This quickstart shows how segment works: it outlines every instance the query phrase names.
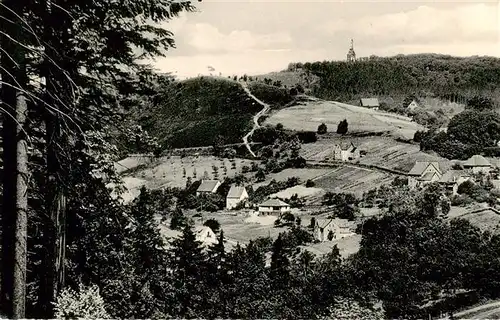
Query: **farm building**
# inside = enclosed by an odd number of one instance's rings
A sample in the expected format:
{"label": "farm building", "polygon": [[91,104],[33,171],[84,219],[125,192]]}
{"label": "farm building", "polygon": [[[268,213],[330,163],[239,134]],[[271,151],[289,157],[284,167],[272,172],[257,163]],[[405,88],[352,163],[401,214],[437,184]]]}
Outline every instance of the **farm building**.
{"label": "farm building", "polygon": [[471,178],[469,174],[465,171],[463,170],[450,170],[445,173],[442,176],[438,182],[440,184],[444,186],[447,190],[451,191],[453,195],[456,195],[458,190],[458,186],[462,183],[470,179]]}
{"label": "farm building", "polygon": [[338,240],[353,234],[349,227],[348,221],[344,219],[316,219],[314,227],[313,235],[315,239],[322,242],[329,241]]}
{"label": "farm building", "polygon": [[361,98],[361,106],[363,107],[372,108],[376,108],[380,107],[380,104],[378,98]]}
{"label": "farm building", "polygon": [[228,209],[232,209],[234,208],[243,201],[247,199],[249,195],[248,194],[245,187],[239,186],[231,186],[231,187],[226,197],[226,208]]}
{"label": "farm building", "polygon": [[347,161],[359,161],[360,157],[360,149],[357,147],[352,143],[348,145],[337,145],[334,147],[333,154],[333,159],[346,162]]}
{"label": "farm building", "polygon": [[196,192],[197,197],[198,196],[202,194],[213,193],[215,193],[221,184],[221,182],[217,180],[202,180],[202,181]]}
{"label": "farm building", "polygon": [[420,107],[416,100],[412,100],[407,106],[407,110],[413,111],[414,110],[419,107]]}
{"label": "farm building", "polygon": [[206,226],[197,226],[194,231],[196,239],[196,241],[198,241],[205,245],[209,245],[214,244],[218,242],[217,236],[215,234],[212,230],[212,229]]}
{"label": "farm building", "polygon": [[463,163],[464,168],[471,170],[474,173],[479,173],[481,172],[487,174],[491,172],[493,168],[493,166],[487,159],[480,155],[474,155]]}
{"label": "farm building", "polygon": [[408,174],[408,184],[410,188],[414,188],[422,185],[440,180],[442,176],[442,173],[438,162],[417,161],[413,167]]}
{"label": "farm building", "polygon": [[267,215],[274,214],[280,215],[284,213],[289,212],[291,211],[290,205],[278,199],[269,199],[264,202],[260,204],[259,204],[258,208],[259,214],[263,215]]}

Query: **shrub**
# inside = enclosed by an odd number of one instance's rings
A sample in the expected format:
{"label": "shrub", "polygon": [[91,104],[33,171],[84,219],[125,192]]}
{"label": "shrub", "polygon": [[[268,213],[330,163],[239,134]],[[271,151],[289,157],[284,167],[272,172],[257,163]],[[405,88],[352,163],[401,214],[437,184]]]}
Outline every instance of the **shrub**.
{"label": "shrub", "polygon": [[99,292],[99,288],[95,285],[85,287],[80,283],[78,292],[75,291],[69,288],[64,289],[57,298],[55,305],[55,310],[54,315],[56,319],[74,319],[78,318],[83,319],[111,319],[104,307],[104,302]]}
{"label": "shrub", "polygon": [[468,180],[459,185],[458,188],[457,192],[460,194],[464,194],[471,195],[474,187],[474,183],[472,181]]}
{"label": "shrub", "polygon": [[252,162],[251,167],[251,171],[253,172],[258,171],[259,167],[257,163],[256,162]]}
{"label": "shrub", "polygon": [[315,186],[315,182],[309,179],[309,180],[306,181],[306,185],[305,185],[307,188],[311,188]]}
{"label": "shrub", "polygon": [[327,133],[327,127],[325,123],[323,123],[319,125],[317,131],[318,134],[323,134]]}
{"label": "shrub", "polygon": [[313,229],[316,223],[316,218],[314,217],[312,217],[310,221],[309,228]]}
{"label": "shrub", "polygon": [[327,237],[328,240],[331,241],[333,240],[334,236],[334,234],[332,230],[329,230]]}
{"label": "shrub", "polygon": [[182,211],[178,208],[173,212],[170,224],[170,229],[175,230],[181,230],[186,224],[187,220]]}
{"label": "shrub", "polygon": [[205,221],[203,225],[208,227],[215,233],[217,233],[220,229],[220,224],[216,219],[212,218]]}
{"label": "shrub", "polygon": [[295,221],[295,217],[292,213],[288,212],[287,212],[283,214],[282,218],[286,224],[290,224],[294,222]]}
{"label": "shrub", "polygon": [[264,170],[260,169],[259,168],[255,176],[255,177],[258,183],[259,182],[265,181],[266,177],[265,176]]}
{"label": "shrub", "polygon": [[301,143],[313,143],[317,141],[317,139],[316,132],[312,131],[302,131],[297,133],[296,135],[297,137]]}
{"label": "shrub", "polygon": [[346,119],[345,119],[341,121],[340,121],[337,128],[337,133],[340,134],[345,135],[348,131],[348,123]]}

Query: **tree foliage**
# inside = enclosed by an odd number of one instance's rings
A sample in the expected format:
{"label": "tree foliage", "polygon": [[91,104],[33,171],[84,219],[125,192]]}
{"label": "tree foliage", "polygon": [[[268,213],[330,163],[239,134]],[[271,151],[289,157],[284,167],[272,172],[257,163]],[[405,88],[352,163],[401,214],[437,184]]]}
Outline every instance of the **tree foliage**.
{"label": "tree foliage", "polygon": [[337,127],[337,133],[340,134],[345,135],[348,131],[348,123],[346,119],[345,119],[341,121],[340,121]]}

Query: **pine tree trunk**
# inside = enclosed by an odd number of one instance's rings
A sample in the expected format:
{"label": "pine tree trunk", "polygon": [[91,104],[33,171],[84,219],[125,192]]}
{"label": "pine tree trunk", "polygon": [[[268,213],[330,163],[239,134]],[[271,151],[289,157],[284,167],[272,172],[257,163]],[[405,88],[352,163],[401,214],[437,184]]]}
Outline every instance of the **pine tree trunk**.
{"label": "pine tree trunk", "polygon": [[45,253],[42,259],[44,274],[41,280],[39,298],[39,302],[43,317],[49,318],[53,318],[53,303],[56,299],[58,294],[64,285],[64,271],[66,232],[66,198],[63,192],[59,176],[60,166],[57,155],[57,143],[61,141],[61,133],[58,116],[48,114],[46,118],[47,168],[47,180],[45,193],[46,209],[46,216],[44,230],[44,237]]}
{"label": "pine tree trunk", "polygon": [[[60,116],[57,112],[50,110],[44,105],[44,118],[46,133],[46,162],[47,168],[45,190],[45,205],[46,213],[44,223],[44,242],[45,250],[42,259],[42,268],[44,275],[41,279],[39,295],[39,303],[43,318],[53,318],[53,306],[58,294],[64,285],[64,273],[66,230],[66,200],[61,176],[64,176],[59,158],[60,153],[58,149],[64,144]],[[45,80],[46,85],[44,101],[54,108],[58,108],[58,102],[52,98],[54,94],[63,95],[61,87],[65,80],[58,68],[53,68],[55,60],[60,67],[65,64],[58,60],[59,55],[54,50],[57,46],[56,33],[57,28],[53,28],[53,23],[57,21],[57,17],[52,14],[51,1],[47,0],[43,3],[45,25],[42,38],[46,46],[45,51],[51,60],[46,60],[41,70],[41,75]]]}
{"label": "pine tree trunk", "polygon": [[3,194],[2,217],[2,264],[1,307],[4,316],[16,319],[25,318],[26,275],[27,253],[27,212],[28,162],[27,138],[23,127],[25,123],[27,110],[27,102],[24,93],[10,86],[26,85],[25,57],[24,49],[13,41],[9,40],[8,36],[23,43],[20,23],[11,23],[11,21],[18,21],[16,14],[22,16],[19,0],[4,0],[0,9],[0,13],[3,17],[1,28],[6,35],[1,38],[1,45],[3,50],[1,58],[2,72],[2,86],[0,95],[3,109]]}

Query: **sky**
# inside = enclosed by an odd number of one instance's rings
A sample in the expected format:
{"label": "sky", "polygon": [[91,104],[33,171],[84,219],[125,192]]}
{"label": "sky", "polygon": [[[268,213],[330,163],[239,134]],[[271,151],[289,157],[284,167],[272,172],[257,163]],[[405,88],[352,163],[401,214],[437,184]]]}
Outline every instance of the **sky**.
{"label": "sky", "polygon": [[484,55],[500,57],[500,1],[428,1],[414,2],[399,0],[388,1],[368,0],[363,1],[343,0],[330,1],[294,0],[255,1],[251,0],[204,0],[200,2],[194,1],[198,11],[183,14],[161,26],[174,33],[176,48],[169,50],[165,57],[158,58],[152,63],[160,72],[169,72],[181,79],[201,74],[244,75],[256,75],[285,69],[290,62],[308,62],[345,59],[352,37],[357,57],[366,57],[371,55],[386,56],[417,53],[439,53],[459,56]]}

